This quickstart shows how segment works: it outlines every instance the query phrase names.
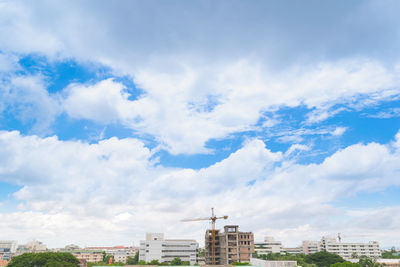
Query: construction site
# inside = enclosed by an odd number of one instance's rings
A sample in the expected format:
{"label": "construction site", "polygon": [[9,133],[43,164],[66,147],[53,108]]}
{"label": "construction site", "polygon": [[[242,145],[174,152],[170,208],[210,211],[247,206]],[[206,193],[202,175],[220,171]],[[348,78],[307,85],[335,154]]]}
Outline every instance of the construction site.
{"label": "construction site", "polygon": [[208,265],[222,265],[231,264],[237,262],[250,262],[251,254],[254,253],[254,234],[251,232],[239,232],[239,225],[228,225],[224,226],[224,231],[222,232],[216,228],[216,221],[219,219],[227,220],[228,216],[223,216],[217,217],[214,213],[213,207],[211,217],[208,217],[182,220],[183,222],[198,221],[211,221],[211,229],[207,229],[205,233],[205,263]]}

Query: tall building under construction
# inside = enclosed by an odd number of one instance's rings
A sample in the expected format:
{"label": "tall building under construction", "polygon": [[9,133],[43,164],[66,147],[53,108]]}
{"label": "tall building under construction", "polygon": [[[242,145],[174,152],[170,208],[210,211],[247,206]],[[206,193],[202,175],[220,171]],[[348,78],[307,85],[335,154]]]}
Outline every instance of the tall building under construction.
{"label": "tall building under construction", "polygon": [[230,264],[236,262],[249,262],[252,253],[254,253],[254,236],[252,232],[239,232],[239,225],[228,225],[224,227],[224,232],[220,232],[220,230],[215,230],[215,246],[212,245],[213,240],[212,235],[212,230],[207,230],[205,237],[205,256],[206,264],[213,264],[213,247],[215,247],[215,264],[219,265],[224,264]]}

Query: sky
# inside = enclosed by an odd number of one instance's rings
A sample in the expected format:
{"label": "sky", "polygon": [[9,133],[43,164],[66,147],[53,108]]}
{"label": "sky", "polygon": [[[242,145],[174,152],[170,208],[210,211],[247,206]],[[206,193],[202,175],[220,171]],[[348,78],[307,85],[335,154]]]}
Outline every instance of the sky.
{"label": "sky", "polygon": [[50,247],[61,247],[73,243],[81,246],[138,245],[147,232],[163,232],[167,238],[196,239],[203,247],[205,230],[210,226],[208,222],[181,222],[182,219],[210,216],[212,206],[218,215],[229,215],[229,220],[216,222],[218,227],[237,223],[242,231],[254,231],[256,242],[272,235],[286,246],[297,246],[304,240],[318,240],[323,236],[335,237],[340,232],[344,241],[379,241],[382,247],[400,246],[400,31],[399,0],[259,1],[177,1],[173,0],[153,1],[89,1],[22,1],[0,0],[0,217],[1,239],[16,240],[21,244],[34,239],[42,241]]}

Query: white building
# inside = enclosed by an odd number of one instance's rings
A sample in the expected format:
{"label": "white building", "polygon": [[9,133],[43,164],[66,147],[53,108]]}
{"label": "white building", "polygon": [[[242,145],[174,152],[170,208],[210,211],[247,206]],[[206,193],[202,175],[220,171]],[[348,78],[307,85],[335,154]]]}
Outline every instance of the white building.
{"label": "white building", "polygon": [[319,244],[319,251],[325,250],[328,252],[336,254],[340,256],[345,259],[349,259],[356,255],[358,257],[362,256],[366,256],[372,258],[376,258],[381,257],[381,252],[379,244],[377,241],[371,241],[367,243],[351,243],[339,242],[334,238],[327,238],[323,237]]}
{"label": "white building", "polygon": [[139,256],[139,260],[143,260],[146,262],[150,262],[157,259],[160,263],[165,262],[169,263],[175,258],[179,258],[183,261],[189,261],[191,266],[196,263],[197,255],[198,243],[194,240],[165,239],[164,238],[164,234],[160,233],[146,233],[146,240],[140,242]]}
{"label": "white building", "polygon": [[264,238],[264,242],[259,242],[254,244],[255,248],[255,252],[259,255],[266,255],[270,253],[281,253],[282,249],[282,245],[281,241],[275,241],[273,237],[268,236]]}
{"label": "white building", "polygon": [[12,254],[16,253],[17,249],[17,241],[11,240],[0,240],[0,252],[4,253],[12,253]]}
{"label": "white building", "polygon": [[283,247],[282,250],[283,253],[288,253],[292,255],[302,254],[303,252],[303,248],[301,247],[296,247],[288,248]]}
{"label": "white building", "polygon": [[307,255],[315,253],[319,251],[319,241],[313,241],[307,240],[302,242],[302,249],[304,254]]}
{"label": "white building", "polygon": [[250,263],[252,266],[269,267],[296,267],[297,265],[297,261],[274,261],[264,260],[253,258],[250,259]]}

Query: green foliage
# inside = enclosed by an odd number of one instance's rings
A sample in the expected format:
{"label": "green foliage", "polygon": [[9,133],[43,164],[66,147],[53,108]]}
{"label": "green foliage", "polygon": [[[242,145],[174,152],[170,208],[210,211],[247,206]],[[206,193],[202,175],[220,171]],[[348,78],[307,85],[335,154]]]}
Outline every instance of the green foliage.
{"label": "green foliage", "polygon": [[7,266],[10,267],[78,267],[79,262],[78,259],[69,253],[64,253],[47,252],[43,253],[26,253],[19,256],[13,257],[11,261]]}
{"label": "green foliage", "polygon": [[250,265],[250,263],[246,262],[235,262],[230,265],[241,266]]}
{"label": "green foliage", "polygon": [[333,264],[330,265],[330,267],[360,267],[361,265],[357,263],[353,263],[348,261],[343,261],[345,262],[340,262]]}
{"label": "green foliage", "polygon": [[128,257],[127,260],[127,264],[134,265],[138,264],[139,258],[139,252],[137,251],[134,257]]}
{"label": "green foliage", "polygon": [[182,260],[178,257],[176,258],[175,258],[171,261],[171,265],[176,266],[182,265]]}
{"label": "green foliage", "polygon": [[102,261],[102,262],[93,263],[89,262],[87,264],[88,267],[97,266],[124,266],[125,264],[120,262],[112,263],[113,264],[108,264],[108,261],[107,263]]}
{"label": "green foliage", "polygon": [[144,260],[140,260],[139,262],[138,260],[138,265],[146,265],[146,262]]}
{"label": "green foliage", "polygon": [[305,256],[305,262],[311,264],[315,264],[319,267],[328,267],[332,264],[344,262],[344,259],[338,255],[324,251],[323,251],[308,255]]}
{"label": "green foliage", "polygon": [[146,265],[160,265],[159,261],[157,260],[153,260]]}
{"label": "green foliage", "polygon": [[361,256],[359,260],[359,265],[361,265],[363,267],[375,267],[384,266],[384,264],[381,264],[377,263],[376,259],[372,259],[368,257],[364,256]]}
{"label": "green foliage", "polygon": [[304,254],[300,254],[292,255],[288,253],[284,254],[286,255],[282,255],[279,253],[270,253],[266,255],[265,254],[261,255],[256,254],[256,257],[262,259],[267,260],[271,260],[280,261],[278,260],[285,261],[296,261],[297,263],[297,265],[305,267],[316,267],[311,264],[306,263],[305,260],[305,256]]}
{"label": "green foliage", "polygon": [[382,258],[391,259],[396,259],[400,258],[400,257],[399,253],[394,250],[390,250],[392,251],[386,251],[382,252]]}

